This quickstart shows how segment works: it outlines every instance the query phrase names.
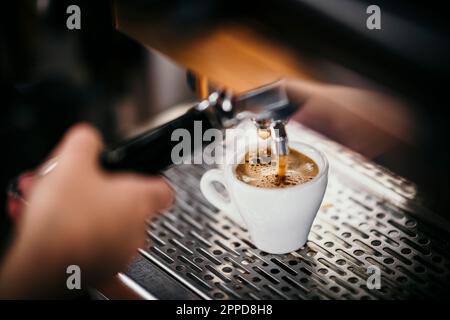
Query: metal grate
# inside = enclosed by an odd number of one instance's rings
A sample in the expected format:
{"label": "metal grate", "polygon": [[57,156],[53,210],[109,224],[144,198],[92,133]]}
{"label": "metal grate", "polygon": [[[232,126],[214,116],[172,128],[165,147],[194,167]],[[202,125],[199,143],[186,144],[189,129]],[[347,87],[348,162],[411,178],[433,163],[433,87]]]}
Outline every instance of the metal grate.
{"label": "metal grate", "polygon": [[[199,189],[199,180],[206,168],[190,165],[174,167],[166,172],[166,176],[174,183],[178,197],[174,208],[149,224],[148,232],[151,242],[149,250],[141,250],[141,254],[205,299],[399,299],[449,296],[450,280],[450,255],[448,234],[415,218],[419,212],[408,212],[407,208],[413,202],[415,209],[420,202],[415,186],[407,181],[365,160],[356,154],[298,125],[290,127],[290,136],[315,145],[326,152],[331,164],[329,184],[323,203],[312,228],[307,244],[298,251],[283,255],[268,254],[254,247],[246,230],[228,217],[226,213],[219,212],[203,198]],[[366,281],[369,276],[367,269],[371,264],[381,269],[381,289],[367,289]]]}

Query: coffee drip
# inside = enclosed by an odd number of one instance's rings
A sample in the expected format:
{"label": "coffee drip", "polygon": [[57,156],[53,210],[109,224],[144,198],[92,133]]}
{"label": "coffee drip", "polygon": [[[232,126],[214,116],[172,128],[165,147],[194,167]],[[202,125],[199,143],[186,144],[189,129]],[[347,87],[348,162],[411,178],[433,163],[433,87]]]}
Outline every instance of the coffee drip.
{"label": "coffee drip", "polygon": [[[280,184],[284,182],[285,181],[288,168],[288,163],[287,158],[288,158],[286,154],[282,154],[276,153],[275,156],[276,160],[275,158],[274,164],[275,162],[277,166],[277,180],[278,178]],[[271,130],[269,129],[263,129],[259,128],[257,129],[258,135],[261,139],[266,140],[270,138],[271,136]],[[266,154],[267,153],[271,158],[272,156],[271,148],[267,148]],[[286,143],[287,145],[287,141],[286,139]]]}

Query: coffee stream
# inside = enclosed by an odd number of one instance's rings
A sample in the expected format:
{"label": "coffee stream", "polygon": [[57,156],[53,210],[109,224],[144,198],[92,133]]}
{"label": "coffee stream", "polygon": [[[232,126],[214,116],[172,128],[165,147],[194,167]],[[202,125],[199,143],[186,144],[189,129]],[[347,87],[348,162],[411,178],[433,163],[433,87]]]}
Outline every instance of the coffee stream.
{"label": "coffee stream", "polygon": [[[277,157],[276,162],[278,165],[277,179],[280,180],[280,185],[286,179],[287,169],[287,164],[288,166],[287,159],[288,158],[286,155],[282,155]],[[271,131],[268,129],[258,129],[258,133],[259,137],[265,140],[271,137]],[[271,155],[271,151],[269,147],[267,151],[267,152],[270,157]]]}
{"label": "coffee stream", "polygon": [[278,166],[278,178],[280,181],[280,183],[285,181],[287,173],[288,165],[288,156],[286,155],[280,155],[282,156],[278,156],[277,160]]}

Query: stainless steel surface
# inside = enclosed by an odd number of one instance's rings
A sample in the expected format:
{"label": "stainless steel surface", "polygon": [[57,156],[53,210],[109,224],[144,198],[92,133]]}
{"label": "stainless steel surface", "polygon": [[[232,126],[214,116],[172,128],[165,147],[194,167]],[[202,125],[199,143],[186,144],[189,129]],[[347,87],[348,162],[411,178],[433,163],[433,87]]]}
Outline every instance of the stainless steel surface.
{"label": "stainless steel surface", "polygon": [[247,92],[246,93],[233,96],[232,92],[228,90],[222,90],[211,93],[208,98],[200,102],[196,107],[197,110],[206,112],[214,126],[222,128],[232,127],[247,119],[253,120],[256,127],[263,129],[268,129],[277,122],[284,123],[299,109],[300,105],[297,103],[290,103],[287,97],[284,81],[278,81]]}
{"label": "stainless steel surface", "polygon": [[[415,185],[399,177],[309,130],[294,124],[289,126],[288,133],[291,140],[300,140],[314,145],[326,153],[330,163],[330,175],[329,184],[323,203],[312,228],[307,244],[295,252],[283,255],[274,255],[263,252],[254,247],[246,230],[228,217],[226,213],[219,212],[203,198],[199,189],[199,179],[206,168],[190,165],[174,167],[165,174],[174,184],[178,195],[175,207],[149,224],[150,247],[140,253],[201,297],[207,299],[400,299],[450,296],[450,259],[448,223],[423,206]],[[381,289],[368,289],[366,283],[368,277],[367,268],[372,265],[381,269]]]}

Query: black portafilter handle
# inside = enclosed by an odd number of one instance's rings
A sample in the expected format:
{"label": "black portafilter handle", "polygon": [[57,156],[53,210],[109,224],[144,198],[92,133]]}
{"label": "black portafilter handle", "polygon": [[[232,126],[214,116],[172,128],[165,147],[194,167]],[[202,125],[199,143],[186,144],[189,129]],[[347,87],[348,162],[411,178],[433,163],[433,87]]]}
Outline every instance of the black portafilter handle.
{"label": "black portafilter handle", "polygon": [[[160,126],[150,130],[128,140],[123,141],[118,144],[104,151],[101,156],[101,164],[106,170],[115,171],[128,171],[152,175],[159,173],[173,164],[171,155],[173,147],[177,145],[181,141],[172,141],[172,133],[177,129],[186,129],[190,134],[192,139],[194,139],[194,128],[197,121],[201,121],[202,131],[206,130],[212,127],[212,123],[205,111],[201,111],[194,107],[184,114]],[[191,149],[191,154],[197,150]],[[192,148],[197,144],[191,143]]]}

